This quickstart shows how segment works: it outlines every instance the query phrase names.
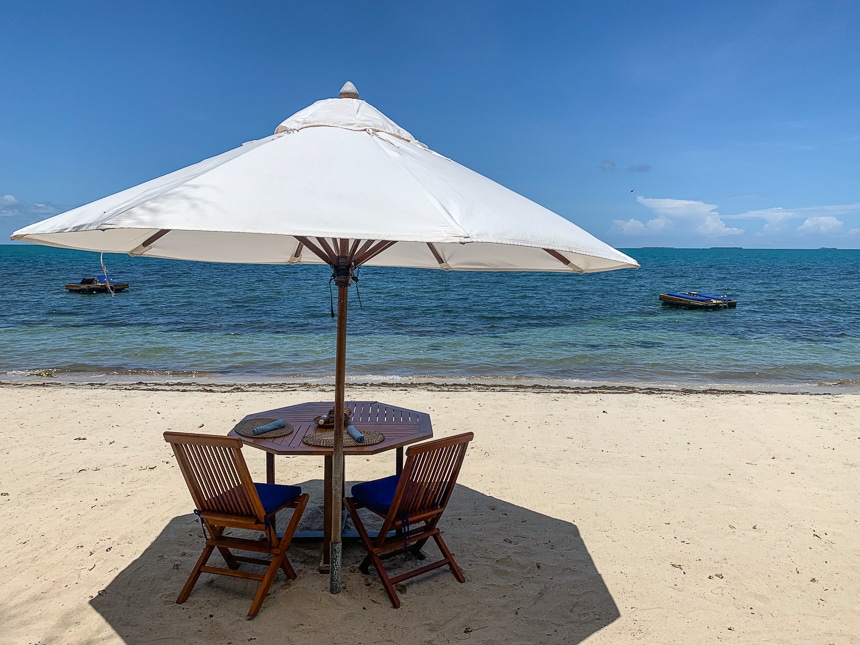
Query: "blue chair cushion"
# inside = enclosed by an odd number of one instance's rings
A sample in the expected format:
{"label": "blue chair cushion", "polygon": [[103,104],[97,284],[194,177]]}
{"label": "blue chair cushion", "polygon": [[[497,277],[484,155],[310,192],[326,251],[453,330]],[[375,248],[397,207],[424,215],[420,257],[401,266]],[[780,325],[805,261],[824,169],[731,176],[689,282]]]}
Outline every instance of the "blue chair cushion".
{"label": "blue chair cushion", "polygon": [[265,483],[255,483],[256,489],[260,498],[266,514],[272,513],[280,507],[301,495],[302,491],[301,487],[297,486]]}
{"label": "blue chair cushion", "polygon": [[352,496],[367,507],[382,515],[387,514],[392,502],[400,477],[399,475],[393,475],[381,479],[373,480],[354,485],[351,489]]}

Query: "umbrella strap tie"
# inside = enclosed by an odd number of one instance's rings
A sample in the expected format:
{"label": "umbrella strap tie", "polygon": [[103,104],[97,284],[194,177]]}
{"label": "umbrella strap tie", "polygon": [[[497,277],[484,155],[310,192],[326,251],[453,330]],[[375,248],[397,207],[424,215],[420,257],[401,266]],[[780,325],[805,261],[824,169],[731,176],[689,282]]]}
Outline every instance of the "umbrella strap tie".
{"label": "umbrella strap tie", "polygon": [[407,540],[410,528],[409,516],[405,513],[401,513],[399,516],[404,546],[404,553],[408,556],[409,552],[408,547],[408,540]]}
{"label": "umbrella strap tie", "polygon": [[200,522],[204,538],[204,539],[208,540],[209,538],[206,529],[205,524],[202,518],[201,513],[198,509],[194,509],[194,514],[197,515]]}
{"label": "umbrella strap tie", "polygon": [[356,290],[357,299],[358,299],[359,308],[363,310],[362,302],[359,289],[359,277],[360,267],[356,267],[353,273],[353,280],[355,284]]}
{"label": "umbrella strap tie", "polygon": [[270,548],[274,547],[272,540],[272,534],[275,530],[275,525],[277,523],[272,521],[273,519],[270,515],[266,515],[264,522],[266,539]]}
{"label": "umbrella strap tie", "polygon": [[[352,274],[351,279],[355,284],[356,288],[356,292],[358,299],[359,308],[363,310],[363,306],[358,286],[359,276],[358,277],[359,268],[356,268]],[[329,282],[330,300],[330,314],[332,319],[336,318],[333,301],[333,294],[332,285],[335,279],[334,273],[330,278]]]}

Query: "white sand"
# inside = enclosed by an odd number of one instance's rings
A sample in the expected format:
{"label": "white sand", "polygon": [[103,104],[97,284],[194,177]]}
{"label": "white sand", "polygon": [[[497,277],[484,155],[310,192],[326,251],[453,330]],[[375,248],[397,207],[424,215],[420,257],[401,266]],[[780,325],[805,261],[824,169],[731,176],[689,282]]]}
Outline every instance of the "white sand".
{"label": "white sand", "polygon": [[[9,385],[0,387],[0,505],[4,525],[0,541],[0,643],[600,643],[860,643],[860,421],[860,397],[853,395],[503,392],[351,387],[349,398],[379,400],[431,413],[436,437],[473,429],[476,433],[442,529],[468,580],[460,585],[446,569],[402,585],[402,609],[392,609],[377,578],[357,572],[361,548],[350,541],[344,548],[344,592],[328,594],[328,578],[317,573],[318,545],[294,543],[289,556],[299,574],[294,582],[280,574],[256,619],[245,621],[254,583],[205,575],[184,606],[173,603],[202,545],[191,500],[162,432],[169,429],[224,434],[246,414],[309,400],[330,399],[330,390],[248,392],[241,388],[194,391]],[[278,481],[302,484],[320,505],[321,458],[278,458]],[[393,453],[346,461],[350,482],[392,473]],[[256,478],[264,480],[264,452],[246,448],[245,455]]]}

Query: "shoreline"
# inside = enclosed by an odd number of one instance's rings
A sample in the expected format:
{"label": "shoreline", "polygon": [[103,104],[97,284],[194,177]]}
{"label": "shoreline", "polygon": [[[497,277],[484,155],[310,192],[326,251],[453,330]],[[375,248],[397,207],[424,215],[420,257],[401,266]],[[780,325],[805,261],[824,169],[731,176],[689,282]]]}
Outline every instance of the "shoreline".
{"label": "shoreline", "polygon": [[[357,391],[388,389],[445,392],[537,392],[583,394],[636,394],[716,394],[851,395],[860,394],[860,383],[822,383],[808,384],[760,383],[743,384],[733,383],[636,383],[593,381],[556,381],[545,379],[461,378],[386,377],[378,379],[347,376],[346,389]],[[83,376],[79,378],[60,377],[51,372],[41,373],[35,372],[16,378],[0,378],[0,388],[65,388],[161,391],[214,392],[238,391],[247,392],[285,392],[318,391],[333,388],[333,378],[254,379],[153,377],[127,376]]]}

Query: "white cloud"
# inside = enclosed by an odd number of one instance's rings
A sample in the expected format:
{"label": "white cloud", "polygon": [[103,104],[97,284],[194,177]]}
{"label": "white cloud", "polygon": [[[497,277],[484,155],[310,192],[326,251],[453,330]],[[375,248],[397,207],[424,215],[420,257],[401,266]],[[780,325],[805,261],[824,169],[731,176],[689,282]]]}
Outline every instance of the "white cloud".
{"label": "white cloud", "polygon": [[612,230],[617,233],[627,236],[633,236],[661,231],[670,226],[671,222],[667,219],[662,217],[657,217],[646,222],[633,218],[626,220],[614,220]]}
{"label": "white cloud", "polygon": [[777,223],[795,219],[799,219],[820,216],[834,216],[856,214],[860,214],[860,203],[850,203],[832,205],[803,207],[791,209],[786,209],[779,207],[750,211],[725,217],[728,219],[763,219],[771,223]]}
{"label": "white cloud", "polygon": [[620,220],[613,220],[613,231],[620,233],[624,235],[633,236],[641,234],[645,232],[646,226],[639,220],[632,218],[626,221]]}
{"label": "white cloud", "polygon": [[743,234],[743,229],[728,227],[722,220],[718,212],[714,212],[709,214],[697,225],[697,231],[708,236],[715,236],[738,235]]}
{"label": "white cloud", "polygon": [[788,229],[792,221],[803,220],[803,223],[795,230],[808,233],[831,233],[838,232],[844,224],[836,216],[855,216],[860,215],[860,203],[850,203],[833,205],[802,207],[791,209],[786,209],[779,207],[751,211],[724,217],[731,220],[740,219],[752,220],[759,219],[766,221],[762,229],[763,234],[776,233]]}
{"label": "white cloud", "polygon": [[800,232],[826,234],[835,233],[841,230],[843,226],[843,222],[834,216],[816,216],[807,218],[797,229]]}
{"label": "white cloud", "polygon": [[676,219],[693,220],[703,218],[716,209],[716,205],[708,204],[698,201],[661,198],[648,198],[639,196],[636,201],[645,206],[659,215],[672,219]]}
{"label": "white cloud", "polygon": [[798,244],[812,247],[823,244],[834,245],[841,239],[850,246],[855,246],[860,238],[860,202],[791,208],[778,206],[747,211],[734,214],[722,214],[716,205],[700,201],[668,198],[653,198],[638,196],[636,202],[650,211],[650,220],[648,215],[613,221],[612,232],[627,238],[651,239],[657,243],[720,244],[716,240],[731,238],[733,244],[792,247]]}
{"label": "white cloud", "polygon": [[665,217],[661,216],[660,217],[654,218],[648,221],[646,225],[646,228],[651,231],[661,231],[667,228],[670,228],[672,224],[671,220]]}
{"label": "white cloud", "polygon": [[31,203],[23,202],[10,194],[0,195],[0,217],[21,217],[30,218],[34,221],[59,213],[62,209],[53,204],[47,203]]}
{"label": "white cloud", "polygon": [[749,220],[760,219],[764,220],[763,232],[775,233],[782,230],[787,222],[799,216],[792,210],[786,210],[780,207],[774,207],[772,208],[749,211],[738,215],[724,216],[729,220],[740,219],[745,219]]}
{"label": "white cloud", "polygon": [[663,198],[649,198],[638,196],[637,202],[654,212],[657,216],[645,222],[635,218],[627,221],[615,220],[613,229],[617,232],[631,236],[657,232],[673,229],[683,232],[694,232],[707,237],[719,237],[739,235],[743,233],[742,229],[727,226],[714,205],[698,201]]}

